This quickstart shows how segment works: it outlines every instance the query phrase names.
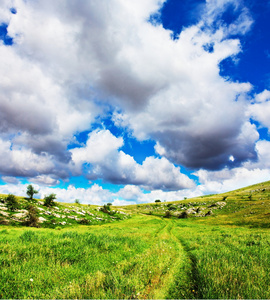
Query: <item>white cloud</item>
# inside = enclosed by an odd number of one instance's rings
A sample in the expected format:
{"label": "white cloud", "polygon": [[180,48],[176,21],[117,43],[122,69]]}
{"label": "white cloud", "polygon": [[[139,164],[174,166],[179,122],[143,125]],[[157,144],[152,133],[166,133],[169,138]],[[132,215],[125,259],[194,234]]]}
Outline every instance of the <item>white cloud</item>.
{"label": "white cloud", "polygon": [[180,172],[180,168],[176,167],[165,158],[161,158],[147,157],[142,164],[138,164],[131,156],[118,149],[123,145],[123,139],[115,137],[107,130],[95,130],[89,134],[87,143],[85,147],[77,148],[71,150],[72,155],[72,159],[75,163],[77,170],[83,166],[85,169],[85,164],[89,164],[88,169],[88,178],[93,179],[102,178],[103,180],[120,184],[134,184],[139,185],[149,190],[156,189],[173,190],[193,187],[194,185],[193,181]]}
{"label": "white cloud", "polygon": [[268,128],[269,131],[270,127],[270,121],[268,115],[269,117],[270,111],[270,91],[268,90],[264,90],[263,92],[256,95],[255,96],[255,102],[249,106],[249,108],[247,112],[248,115],[257,121],[263,126]]}
{"label": "white cloud", "polygon": [[119,190],[120,191],[116,194],[120,197],[126,200],[134,200],[136,201],[143,193],[141,189],[137,186],[133,185],[126,185],[126,186]]}
{"label": "white cloud", "polygon": [[194,173],[198,177],[201,185],[196,188],[202,194],[215,193],[219,193],[228,191],[243,187],[261,182],[268,181],[270,177],[270,153],[270,141],[258,141],[256,144],[256,149],[258,156],[258,160],[255,162],[247,162],[241,167],[230,169],[226,168],[220,171],[214,171],[200,170]]}
{"label": "white cloud", "polygon": [[[255,144],[258,138],[255,127],[248,122],[250,114],[269,127],[269,122],[265,118],[268,102],[256,103],[249,109],[245,97],[251,88],[251,84],[234,82],[220,76],[220,62],[226,58],[235,58],[241,51],[240,40],[229,38],[233,34],[245,34],[252,24],[248,11],[239,1],[207,1],[200,22],[188,28],[184,28],[176,40],[171,40],[171,32],[163,28],[161,24],[154,26],[147,21],[152,13],[157,12],[164,2],[159,0],[143,1],[107,0],[78,2],[70,1],[37,0],[33,1],[4,1],[0,9],[0,19],[8,24],[8,34],[14,39],[14,46],[0,45],[0,130],[3,149],[2,158],[9,157],[9,163],[0,162],[0,173],[9,176],[26,176],[36,181],[52,184],[60,178],[66,178],[70,169],[78,174],[83,166],[89,179],[102,178],[108,182],[132,184],[148,189],[174,190],[194,187],[193,183],[174,163],[194,168],[220,169],[227,165],[237,166],[245,161],[256,159]],[[92,131],[85,146],[68,151],[67,147],[76,133],[90,129],[97,116],[104,116],[105,105],[112,105],[119,114],[115,113],[115,119],[140,140],[150,138],[157,142],[156,151],[164,157],[160,158],[148,157],[140,166],[133,157],[121,151],[124,139],[113,136],[108,130]],[[238,16],[232,24],[222,24],[217,21],[230,4]],[[13,14],[8,10],[15,6],[17,13]],[[213,51],[206,50],[209,45],[213,45]],[[228,159],[234,156],[234,161]]]}
{"label": "white cloud", "polygon": [[42,185],[50,186],[54,186],[60,183],[60,181],[50,176],[46,175],[39,175],[33,178],[28,178],[29,182],[31,182]]}
{"label": "white cloud", "polygon": [[18,177],[6,176],[2,176],[1,179],[6,183],[14,184],[18,184],[20,181],[16,178]]}

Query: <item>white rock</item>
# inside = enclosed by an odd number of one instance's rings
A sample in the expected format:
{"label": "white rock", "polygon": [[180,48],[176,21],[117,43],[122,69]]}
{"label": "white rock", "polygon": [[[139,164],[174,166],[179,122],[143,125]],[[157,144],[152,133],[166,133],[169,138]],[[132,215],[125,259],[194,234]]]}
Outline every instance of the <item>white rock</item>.
{"label": "white rock", "polygon": [[2,211],[0,211],[0,214],[6,217],[10,216],[9,215],[9,213]]}
{"label": "white rock", "polygon": [[85,216],[85,213],[77,211],[79,212],[76,213],[84,216]]}
{"label": "white rock", "polygon": [[14,217],[19,219],[24,218],[26,217],[27,213],[18,213],[13,215]]}
{"label": "white rock", "polygon": [[61,215],[54,213],[52,215],[57,218],[61,218]]}
{"label": "white rock", "polygon": [[40,217],[39,217],[38,220],[39,223],[42,223],[48,220],[44,219],[46,218]]}

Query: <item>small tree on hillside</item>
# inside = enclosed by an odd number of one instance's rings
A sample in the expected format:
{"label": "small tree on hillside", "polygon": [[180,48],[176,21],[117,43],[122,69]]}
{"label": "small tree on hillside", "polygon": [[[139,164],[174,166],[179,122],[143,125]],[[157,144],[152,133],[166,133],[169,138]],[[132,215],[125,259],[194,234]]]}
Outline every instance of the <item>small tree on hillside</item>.
{"label": "small tree on hillside", "polygon": [[27,189],[26,193],[29,197],[30,201],[31,200],[33,199],[33,195],[38,193],[38,191],[34,189],[34,188],[31,184],[27,186]]}
{"label": "small tree on hillside", "polygon": [[56,194],[51,194],[49,195],[44,197],[44,206],[50,207],[55,206],[55,202],[54,201],[56,198]]}
{"label": "small tree on hillside", "polygon": [[155,203],[160,203],[162,201],[158,199],[157,200],[156,198]]}
{"label": "small tree on hillside", "polygon": [[14,195],[10,194],[9,194],[6,199],[6,205],[9,210],[14,211],[18,209],[19,208],[19,204],[17,200]]}

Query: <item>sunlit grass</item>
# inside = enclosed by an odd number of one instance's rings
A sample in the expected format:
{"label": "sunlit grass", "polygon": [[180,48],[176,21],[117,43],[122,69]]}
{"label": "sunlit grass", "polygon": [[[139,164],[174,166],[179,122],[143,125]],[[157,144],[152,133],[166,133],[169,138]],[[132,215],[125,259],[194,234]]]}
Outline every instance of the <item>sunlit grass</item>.
{"label": "sunlit grass", "polygon": [[269,182],[221,195],[214,195],[182,201],[196,208],[202,205],[209,207],[218,201],[226,201],[226,205],[221,209],[215,209],[213,215],[205,217],[190,217],[186,219],[170,218],[163,218],[164,211],[168,208],[165,203],[123,207],[124,210],[132,213],[132,218],[105,224],[92,226],[56,227],[55,229],[0,226],[0,297],[18,299],[34,298],[49,299],[122,299],[126,298],[151,299],[270,299],[269,283],[270,275],[269,193]]}

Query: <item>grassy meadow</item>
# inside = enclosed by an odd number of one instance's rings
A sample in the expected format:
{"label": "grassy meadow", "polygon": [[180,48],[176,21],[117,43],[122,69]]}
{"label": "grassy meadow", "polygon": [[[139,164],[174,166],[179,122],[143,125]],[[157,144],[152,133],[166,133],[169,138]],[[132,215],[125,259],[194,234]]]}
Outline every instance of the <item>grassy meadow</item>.
{"label": "grassy meadow", "polygon": [[[77,224],[52,228],[34,228],[22,226],[0,225],[0,297],[6,299],[30,298],[51,299],[83,299],[87,298],[106,299],[270,299],[270,267],[269,198],[270,182],[228,193],[195,198],[177,202],[148,204],[122,207],[131,217],[108,223],[95,223],[95,225],[81,225]],[[183,211],[190,211],[186,215],[182,219]]]}

